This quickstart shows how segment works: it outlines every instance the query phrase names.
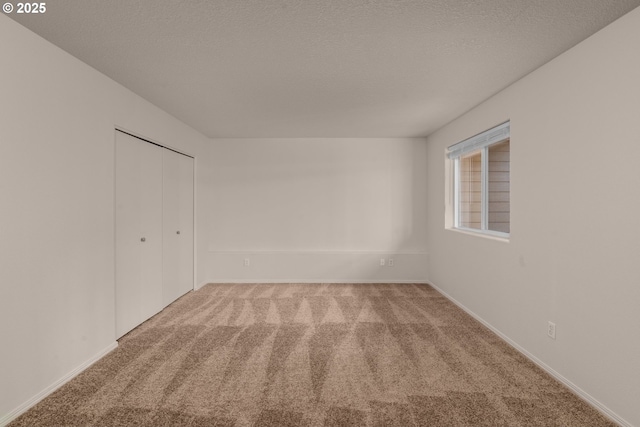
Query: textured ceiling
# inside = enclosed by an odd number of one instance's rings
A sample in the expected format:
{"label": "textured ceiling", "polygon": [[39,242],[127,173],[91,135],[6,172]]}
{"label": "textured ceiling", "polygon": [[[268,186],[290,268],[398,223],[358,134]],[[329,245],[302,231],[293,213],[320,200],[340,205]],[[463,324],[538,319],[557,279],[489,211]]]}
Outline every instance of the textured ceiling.
{"label": "textured ceiling", "polygon": [[210,137],[402,137],[427,135],[639,5],[639,0],[212,0],[48,0],[46,14],[8,16]]}

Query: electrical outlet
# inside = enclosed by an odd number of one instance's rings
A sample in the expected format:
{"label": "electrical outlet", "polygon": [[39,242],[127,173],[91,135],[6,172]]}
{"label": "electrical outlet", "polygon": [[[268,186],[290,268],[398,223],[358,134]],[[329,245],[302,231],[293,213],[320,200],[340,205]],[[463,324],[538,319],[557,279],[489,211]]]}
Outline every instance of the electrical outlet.
{"label": "electrical outlet", "polygon": [[556,324],[550,321],[548,323],[548,328],[547,333],[549,337],[555,340],[556,338]]}
{"label": "electrical outlet", "polygon": [[386,259],[382,258],[380,260],[380,266],[385,266],[385,260]]}
{"label": "electrical outlet", "polygon": [[390,267],[393,267],[394,265],[394,260],[393,258],[389,258],[388,261],[387,265]]}
{"label": "electrical outlet", "polygon": [[245,267],[249,267],[250,265],[250,258],[244,258],[244,265]]}

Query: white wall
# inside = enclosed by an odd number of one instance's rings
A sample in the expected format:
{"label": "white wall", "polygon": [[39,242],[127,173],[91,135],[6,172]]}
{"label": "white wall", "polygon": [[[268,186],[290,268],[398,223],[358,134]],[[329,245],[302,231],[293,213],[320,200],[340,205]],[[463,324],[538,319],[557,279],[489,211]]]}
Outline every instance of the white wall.
{"label": "white wall", "polygon": [[[424,281],[426,277],[426,195],[424,191],[426,176],[426,141],[422,139],[377,139],[301,138],[297,139],[215,139],[211,141],[206,182],[208,199],[204,201],[208,223],[206,277],[208,281]],[[379,267],[381,257],[395,259],[394,267]],[[250,267],[243,266],[244,258],[250,258]]]}
{"label": "white wall", "polygon": [[118,126],[197,156],[203,151],[206,138],[119,85],[4,16],[0,16],[0,51],[2,55],[0,72],[0,310],[0,425],[32,399],[75,369],[111,348],[115,342],[114,303],[114,128]]}
{"label": "white wall", "polygon": [[[616,414],[622,422],[640,426],[640,234],[638,223],[640,205],[640,74],[640,9],[637,9],[487,101],[428,138],[428,227],[430,262],[429,280],[542,362]],[[505,243],[444,229],[445,147],[475,134],[511,118],[511,242]],[[557,323],[557,340],[545,336],[548,320]]]}

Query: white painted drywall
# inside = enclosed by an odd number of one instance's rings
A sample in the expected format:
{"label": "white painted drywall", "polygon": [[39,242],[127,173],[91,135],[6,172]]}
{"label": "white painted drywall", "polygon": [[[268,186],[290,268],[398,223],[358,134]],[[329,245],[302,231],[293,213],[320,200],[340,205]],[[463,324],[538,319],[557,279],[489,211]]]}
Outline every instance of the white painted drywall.
{"label": "white painted drywall", "polygon": [[[477,107],[428,138],[428,227],[431,281],[476,314],[631,425],[640,425],[640,232],[637,215],[640,210],[640,58],[640,9],[635,10]],[[508,244],[445,229],[445,147],[510,118],[511,124],[511,238]],[[551,340],[546,334],[548,320],[557,324],[557,340]]]}
{"label": "white painted drywall", "polygon": [[[366,139],[314,138],[290,139],[213,139],[209,148],[205,206],[208,225],[206,275],[208,281],[424,281],[426,277],[426,195],[424,189],[426,177],[426,141],[422,139],[396,138]],[[382,268],[379,264],[380,257],[394,258],[395,266]],[[250,257],[250,266],[245,267],[243,261]]]}
{"label": "white painted drywall", "polygon": [[0,83],[0,423],[32,398],[115,343],[114,295],[114,127],[118,126],[197,156],[207,141],[203,136],[96,71],[4,16],[0,16]]}

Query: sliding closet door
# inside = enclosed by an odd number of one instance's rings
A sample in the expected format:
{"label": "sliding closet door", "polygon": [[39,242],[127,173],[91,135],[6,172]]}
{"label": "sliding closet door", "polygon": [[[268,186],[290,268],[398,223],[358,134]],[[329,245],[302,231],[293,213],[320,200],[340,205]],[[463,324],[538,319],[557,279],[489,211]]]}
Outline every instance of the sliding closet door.
{"label": "sliding closet door", "polygon": [[180,188],[180,198],[179,229],[180,233],[179,243],[180,247],[179,264],[180,273],[179,284],[180,295],[194,289],[194,159],[186,156],[181,156],[179,160],[180,164],[179,184]]}
{"label": "sliding closet door", "polygon": [[164,230],[163,255],[163,297],[165,306],[169,304],[193,288],[193,158],[165,149],[163,155],[163,226]]}
{"label": "sliding closet door", "polygon": [[179,254],[179,189],[179,154],[173,152],[165,149],[163,152],[163,305],[166,306],[179,297],[178,285],[179,281],[179,265],[177,261]]}
{"label": "sliding closet door", "polygon": [[116,213],[116,336],[119,338],[163,308],[162,293],[162,263],[163,259],[162,228],[162,152],[162,148],[116,131]]}

